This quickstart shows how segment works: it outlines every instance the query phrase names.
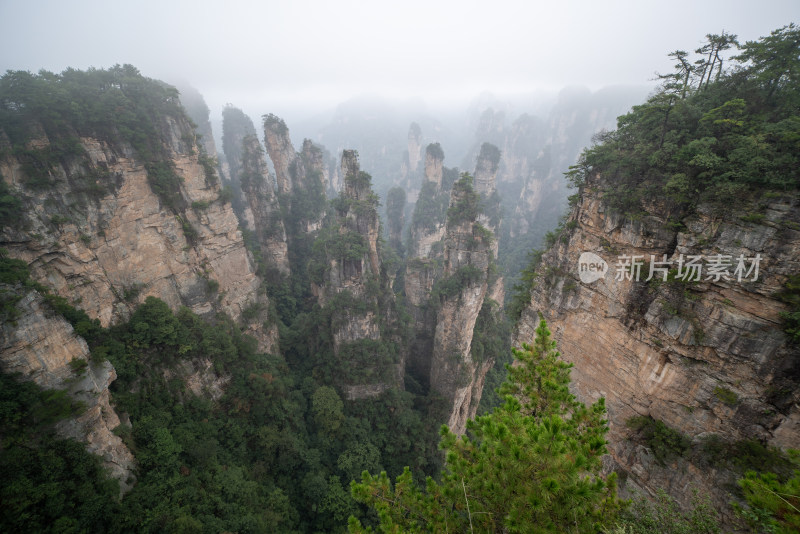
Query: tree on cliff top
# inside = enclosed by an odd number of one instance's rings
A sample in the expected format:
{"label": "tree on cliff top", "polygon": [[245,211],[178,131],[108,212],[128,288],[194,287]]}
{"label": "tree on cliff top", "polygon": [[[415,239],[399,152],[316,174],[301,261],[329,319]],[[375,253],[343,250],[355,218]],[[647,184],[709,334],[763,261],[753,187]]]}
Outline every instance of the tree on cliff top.
{"label": "tree on cliff top", "polygon": [[677,61],[675,73],[661,76],[665,83],[649,100],[618,119],[618,130],[597,136],[598,144],[584,151],[579,162],[566,176],[574,185],[581,186],[591,177],[602,177],[595,185],[603,190],[603,199],[610,207],[634,219],[645,215],[655,199],[668,204],[676,221],[695,210],[699,204],[707,204],[720,216],[734,215],[744,199],[770,191],[778,192],[795,191],[800,187],[800,119],[797,114],[800,93],[800,27],[790,24],[757,41],[749,41],[740,48],[742,52],[725,63],[730,68],[723,70],[720,52],[736,44],[735,35],[708,35],[709,44],[698,51],[707,54],[694,68],[686,51],[676,51],[669,55]]}
{"label": "tree on cliff top", "polygon": [[[536,331],[534,345],[513,350],[517,361],[500,391],[506,402],[490,414],[468,421],[466,435],[459,438],[443,426],[440,447],[446,451],[446,467],[438,483],[429,477],[424,490],[416,485],[408,467],[398,478],[393,488],[385,472],[375,477],[364,471],[361,483],[352,482],[351,487],[354,498],[371,506],[378,512],[378,532],[480,532],[573,533],[594,531],[612,522],[618,509],[615,475],[600,477],[601,457],[607,452],[605,436],[608,429],[603,398],[587,408],[568,391],[571,364],[561,360],[543,319]],[[352,516],[349,525],[351,533],[374,532]]]}

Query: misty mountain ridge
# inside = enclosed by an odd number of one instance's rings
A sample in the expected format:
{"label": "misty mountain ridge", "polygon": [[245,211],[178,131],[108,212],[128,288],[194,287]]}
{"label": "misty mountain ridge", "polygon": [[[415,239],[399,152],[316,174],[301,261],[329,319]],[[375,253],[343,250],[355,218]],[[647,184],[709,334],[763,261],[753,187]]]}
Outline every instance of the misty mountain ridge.
{"label": "misty mountain ridge", "polygon": [[[305,122],[227,104],[218,130],[202,94],[184,84],[181,92],[127,64],[101,69],[5,73],[0,80],[0,499],[0,525],[11,531],[282,532],[624,532],[796,531],[800,524],[796,443],[800,434],[800,173],[800,77],[800,29],[790,24],[757,41],[738,43],[734,34],[710,34],[694,54],[676,50],[658,88],[567,86],[556,93],[486,94],[453,106],[363,94]],[[609,269],[589,279],[581,271],[587,253]],[[687,279],[685,258],[699,258],[707,276]]]}

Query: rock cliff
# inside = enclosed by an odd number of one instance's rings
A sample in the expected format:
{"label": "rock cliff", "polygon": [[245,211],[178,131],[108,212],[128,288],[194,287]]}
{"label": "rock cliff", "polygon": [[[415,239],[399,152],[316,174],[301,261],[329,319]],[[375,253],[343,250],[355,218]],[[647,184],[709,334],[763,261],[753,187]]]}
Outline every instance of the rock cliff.
{"label": "rock cliff", "polygon": [[443,251],[442,242],[445,233],[447,210],[450,200],[450,190],[442,188],[444,154],[439,143],[426,146],[421,192],[417,200],[409,230],[409,238],[406,246],[407,258],[404,276],[405,293],[408,310],[414,321],[414,339],[409,353],[408,368],[411,375],[426,389],[429,385],[435,323],[435,310],[428,304],[435,279],[441,278],[442,272],[441,260]]}
{"label": "rock cliff", "polygon": [[242,139],[241,169],[239,173],[239,183],[253,218],[252,227],[263,262],[267,269],[273,268],[283,275],[289,274],[290,270],[286,234],[277,197],[273,191],[272,180],[268,172],[263,148],[255,135],[250,135]]}
{"label": "rock cliff", "polygon": [[464,433],[467,419],[475,417],[482,392],[484,379],[494,362],[493,356],[489,356],[483,361],[478,361],[473,358],[471,347],[475,324],[487,293],[489,268],[492,262],[491,244],[494,235],[478,222],[480,196],[473,190],[470,176],[465,176],[453,186],[443,246],[443,277],[435,283],[432,298],[433,305],[437,308],[430,374],[430,387],[445,398],[448,404],[448,425],[455,434]]}
{"label": "rock cliff", "polygon": [[414,122],[409,126],[408,141],[408,167],[410,172],[416,171],[421,160],[422,148],[422,134],[420,126]]}
{"label": "rock cliff", "polygon": [[[79,416],[61,421],[56,428],[61,435],[85,442],[89,451],[101,457],[104,465],[112,476],[120,481],[121,492],[126,492],[134,482],[135,461],[130,451],[113,430],[120,425],[119,417],[110,403],[109,385],[116,379],[115,370],[109,362],[89,362],[89,349],[85,341],[74,333],[72,326],[52,309],[37,291],[4,285],[0,288],[4,292],[20,293],[21,298],[16,304],[17,315],[14,320],[0,323],[0,366],[5,373],[20,373],[23,379],[32,381],[46,389],[66,389],[72,397],[83,402],[86,408]],[[78,372],[73,370],[74,362],[86,362],[85,369]]]}
{"label": "rock cliff", "polygon": [[279,194],[288,195],[292,190],[292,177],[290,173],[290,169],[297,158],[295,150],[290,138],[288,128],[283,120],[273,115],[264,116],[264,128],[266,148],[275,170],[277,183],[277,190]]}
{"label": "rock cliff", "polygon": [[[515,334],[515,344],[530,342],[540,313],[546,318],[564,358],[575,364],[572,374],[574,391],[586,403],[605,396],[610,420],[610,468],[622,471],[628,487],[653,492],[661,486],[685,505],[691,497],[690,484],[711,497],[719,509],[726,509],[730,498],[724,486],[735,481],[734,475],[695,456],[660,465],[649,448],[636,443],[625,423],[633,416],[649,416],[666,424],[699,445],[712,439],[729,444],[752,439],[778,448],[796,447],[800,440],[797,347],[790,346],[779,314],[787,308],[779,297],[791,275],[800,269],[800,207],[796,193],[766,197],[748,207],[764,215],[745,220],[731,213],[721,216],[703,205],[677,225],[659,199],[650,200],[646,216],[633,222],[609,210],[603,200],[603,179],[595,174],[588,180],[559,240],[543,257],[528,308],[524,310]],[[676,270],[694,256],[701,257],[704,271],[698,281],[675,280]],[[639,282],[631,265],[636,255],[642,264]],[[731,264],[714,276],[713,265],[721,259]],[[651,268],[655,268],[652,280],[645,282]],[[600,259],[580,256],[588,251]],[[603,277],[601,261],[608,263]],[[758,263],[758,272],[747,271]],[[663,280],[671,266],[673,273]],[[745,270],[737,272],[740,261]]]}
{"label": "rock cliff", "polygon": [[324,201],[328,186],[327,181],[331,178],[325,149],[305,139],[301,153],[296,153],[289,134],[289,130],[284,121],[274,115],[264,115],[264,128],[266,148],[276,173],[277,191],[281,202],[297,227],[293,230],[289,228],[290,238],[297,237],[298,233],[308,234],[319,230],[324,211]]}
{"label": "rock cliff", "polygon": [[[259,280],[255,275],[253,263],[244,246],[231,205],[220,197],[220,188],[213,168],[204,167],[193,140],[191,127],[185,118],[166,115],[161,136],[169,158],[164,165],[173,166],[178,185],[176,209],[166,208],[164,199],[154,192],[153,181],[160,171],[143,164],[130,145],[89,137],[80,137],[81,156],[61,162],[51,170],[52,184],[48,189],[26,187],[28,176],[24,162],[12,155],[1,160],[0,170],[8,185],[25,199],[25,220],[14,229],[6,228],[1,241],[13,257],[25,260],[30,266],[33,277],[79,306],[104,326],[126,319],[133,307],[150,295],[157,296],[174,308],[184,305],[205,317],[222,310],[237,321],[245,308],[265,296],[258,296]],[[258,335],[263,348],[272,349],[275,334],[259,334],[259,325],[254,323],[251,331]],[[52,145],[49,137],[42,136],[30,140],[29,145],[45,151]],[[87,182],[95,187],[90,199],[80,193]],[[218,284],[216,293],[209,290],[211,280]]]}
{"label": "rock cliff", "polygon": [[427,146],[426,150],[422,186],[409,231],[408,254],[409,258],[428,258],[431,254],[431,247],[442,239],[444,234],[446,218],[446,207],[449,201],[449,188],[443,188],[442,183],[444,171],[444,153],[439,144],[435,143]]}
{"label": "rock cliff", "polygon": [[399,186],[405,190],[411,202],[416,202],[419,194],[419,176],[422,172],[420,164],[423,158],[423,139],[421,127],[415,122],[411,122],[407,137],[407,148],[403,156],[399,179]]}
{"label": "rock cliff", "polygon": [[223,175],[222,177],[231,192],[231,202],[234,210],[243,228],[254,230],[255,220],[246,196],[242,188],[240,176],[242,172],[243,144],[244,139],[249,136],[256,137],[256,131],[251,119],[237,108],[229,104],[223,109],[222,136],[222,144],[224,159],[224,164],[221,169]]}
{"label": "rock cliff", "polygon": [[[17,113],[3,124],[0,170],[5,189],[16,199],[19,217],[0,228],[0,246],[29,266],[30,277],[107,327],[126,320],[148,296],[156,296],[175,310],[183,305],[205,318],[224,312],[258,340],[259,351],[277,352],[277,328],[269,325],[269,303],[238,228],[238,219],[221,189],[213,160],[199,146],[192,127],[172,88],[140,76],[131,66],[76,75],[85,84],[71,96],[74,105],[63,108],[52,102],[47,114],[39,114],[35,105],[17,107]],[[120,423],[109,403],[108,385],[116,376],[111,364],[90,362],[82,377],[68,377],[70,360],[87,360],[88,348],[63,319],[48,311],[34,292],[21,299],[22,315],[15,326],[4,325],[4,369],[21,372],[47,387],[66,388],[89,407],[80,417],[61,423],[62,433],[86,441],[90,450],[101,455],[125,488],[133,461],[130,453],[110,431]],[[202,390],[209,373],[197,372],[191,390]],[[95,99],[86,99],[91,91],[98,91]],[[108,86],[108,77],[117,81]]]}
{"label": "rock cliff", "polygon": [[379,238],[378,197],[371,191],[371,177],[360,169],[357,154],[346,149],[342,154],[341,173],[345,178],[342,194],[333,202],[333,210],[314,245],[314,266],[312,270],[312,289],[321,307],[328,312],[334,353],[341,376],[339,384],[349,401],[376,396],[391,388],[402,390],[405,354],[403,329],[391,289],[391,281],[382,264]]}

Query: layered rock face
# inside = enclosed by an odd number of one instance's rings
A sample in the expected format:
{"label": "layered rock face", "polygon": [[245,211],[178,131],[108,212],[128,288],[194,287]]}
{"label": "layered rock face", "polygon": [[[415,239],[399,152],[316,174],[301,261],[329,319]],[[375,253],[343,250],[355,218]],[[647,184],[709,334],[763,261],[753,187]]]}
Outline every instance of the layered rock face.
{"label": "layered rock face", "polygon": [[232,205],[243,227],[253,230],[255,223],[252,211],[242,187],[240,176],[242,172],[243,142],[246,137],[256,136],[256,131],[251,119],[239,109],[231,105],[227,105],[223,110],[223,131],[222,140],[224,159],[224,164],[222,168],[223,176],[229,186],[232,193]]}
{"label": "layered rock face", "polygon": [[[634,223],[608,211],[603,203],[600,177],[591,177],[566,225],[573,228],[566,243],[560,240],[544,257],[530,303],[519,322],[514,344],[531,341],[540,313],[544,315],[565,359],[575,364],[572,374],[574,392],[586,403],[605,396],[610,420],[610,467],[627,473],[627,486],[652,492],[662,487],[686,505],[691,498],[690,485],[711,496],[719,509],[727,509],[730,497],[723,487],[736,481],[732,473],[693,464],[684,459],[660,467],[647,447],[630,442],[631,432],[624,423],[633,416],[650,416],[700,442],[714,435],[726,442],[753,439],[782,449],[800,444],[800,391],[797,387],[797,348],[789,345],[779,314],[787,308],[777,297],[790,275],[800,270],[800,204],[795,194],[766,200],[761,223],[745,222],[729,214],[724,218],[701,206],[696,214],[683,218],[684,230],[669,230],[668,211],[656,201],[646,208],[650,215]],[[677,269],[692,256],[700,256],[704,268],[698,282],[662,281],[664,269],[654,271],[654,279],[645,283],[650,267]],[[607,261],[609,272],[592,282],[589,273],[597,273],[600,260],[583,258],[584,282],[580,281],[579,258],[588,251]],[[638,283],[629,265],[637,254],[644,262]],[[731,264],[716,277],[713,265]],[[737,272],[741,257],[744,270]],[[749,271],[758,262],[758,272]]]}
{"label": "layered rock face", "polygon": [[273,115],[269,115],[264,118],[264,124],[265,142],[269,156],[274,166],[279,194],[288,195],[292,190],[293,181],[290,172],[290,168],[294,163],[297,157],[294,147],[289,136],[288,128],[283,120]]}
{"label": "layered rock face", "polygon": [[492,257],[491,246],[492,235],[478,223],[478,196],[467,179],[463,178],[453,186],[444,244],[443,261],[443,276],[439,283],[439,294],[434,296],[438,301],[430,374],[430,387],[447,399],[449,416],[447,424],[455,434],[464,433],[467,419],[475,416],[482,392],[485,375],[495,362],[490,358],[481,362],[473,360],[470,349],[476,320],[483,305],[488,287],[488,272]]}
{"label": "layered rock face", "polygon": [[[85,341],[74,333],[72,326],[59,315],[55,314],[39,293],[32,291],[24,291],[16,305],[18,315],[14,322],[4,322],[0,324],[0,368],[7,373],[20,373],[23,380],[31,380],[45,389],[66,389],[72,397],[85,403],[86,409],[78,417],[64,420],[58,424],[57,429],[62,436],[85,442],[89,451],[101,457],[111,476],[119,480],[121,491],[126,492],[135,480],[132,473],[135,467],[134,457],[119,437],[112,432],[120,423],[119,417],[109,402],[109,385],[117,377],[114,368],[108,361],[101,363],[90,362],[80,374],[76,374],[69,363],[75,361],[89,362],[89,349]],[[4,285],[0,289],[4,292],[19,292],[23,289]]]}
{"label": "layered rock face", "polygon": [[378,197],[371,191],[369,174],[361,173],[356,151],[345,150],[342,155],[341,172],[345,178],[343,191],[335,203],[334,219],[327,226],[315,245],[315,249],[323,251],[321,260],[325,262],[321,283],[312,286],[321,306],[332,310],[331,324],[334,355],[347,370],[345,383],[339,384],[349,401],[377,396],[390,388],[403,389],[404,351],[400,337],[399,320],[389,279],[382,267],[379,246],[379,221],[377,211]]}
{"label": "layered rock face", "polygon": [[[165,301],[174,311],[183,306],[206,318],[222,313],[243,324],[244,330],[256,337],[260,352],[277,351],[277,328],[265,326],[269,304],[244,243],[230,201],[222,195],[214,161],[199,144],[190,121],[176,100],[176,93],[126,67],[126,74],[114,70],[118,82],[102,89],[87,82],[86,91],[97,90],[119,103],[115,106],[102,99],[84,115],[74,112],[75,102],[68,108],[56,106],[41,116],[22,105],[0,134],[0,175],[17,200],[20,218],[0,228],[0,245],[12,256],[28,264],[31,277],[106,327],[127,320],[134,309],[150,295]],[[47,388],[64,389],[88,406],[82,414],[58,423],[60,434],[86,442],[88,450],[101,456],[113,475],[121,481],[123,492],[132,482],[133,456],[112,430],[121,424],[110,403],[108,385],[117,377],[110,363],[87,362],[90,353],[85,341],[75,335],[71,326],[35,291],[18,294],[18,318],[2,327],[0,359],[4,372],[17,372]],[[192,391],[218,399],[226,382],[201,361],[186,363],[180,375]],[[254,306],[263,311],[250,314]]]}
{"label": "layered rock face", "polygon": [[[502,304],[504,297],[503,279],[494,276],[490,281],[488,274],[497,252],[496,234],[500,224],[499,198],[496,193],[495,182],[500,153],[497,148],[486,143],[476,165],[479,189],[473,188],[472,178],[463,178],[454,184],[451,191],[443,190],[444,168],[442,163],[443,154],[438,144],[429,146],[426,152],[425,177],[411,227],[404,284],[407,307],[414,321],[414,336],[407,366],[409,373],[422,387],[434,389],[446,399],[448,424],[454,432],[463,433],[467,419],[475,415],[481,397],[484,379],[494,361],[475,362],[470,351],[477,317],[489,299]],[[441,201],[449,197],[447,210]],[[499,306],[494,313],[501,313]]]}
{"label": "layered rock face", "polygon": [[442,276],[441,258],[443,253],[442,240],[445,234],[446,220],[446,210],[450,200],[450,192],[442,189],[443,167],[444,154],[439,144],[430,144],[426,149],[421,195],[417,200],[409,232],[409,239],[406,247],[407,259],[404,282],[408,310],[414,321],[414,337],[409,355],[408,365],[411,373],[424,387],[428,387],[430,378],[431,355],[433,350],[433,341],[435,326],[435,312],[429,305],[429,300],[434,281]]}
{"label": "layered rock face", "polygon": [[[478,157],[474,174],[474,185],[476,192],[480,195],[483,206],[483,211],[479,216],[478,221],[494,234],[499,236],[500,216],[500,199],[497,193],[496,184],[496,178],[501,156],[499,149],[490,143],[483,143]],[[492,250],[495,257],[497,257],[499,245],[497,239],[492,242]]]}
{"label": "layered rock face", "polygon": [[386,208],[386,216],[388,245],[396,252],[399,257],[403,257],[405,253],[403,242],[403,229],[405,225],[405,210],[407,194],[401,187],[394,187],[388,191],[385,202]]}
{"label": "layered rock face", "polygon": [[327,182],[331,177],[325,150],[306,139],[303,144],[302,152],[296,153],[290,137],[288,128],[283,120],[273,115],[267,115],[264,119],[264,127],[266,147],[276,173],[277,191],[288,210],[297,216],[299,226],[296,231],[307,233],[319,230],[324,210],[324,205],[309,210],[304,207],[299,210],[292,206],[293,197],[304,197],[302,204],[307,204],[307,200],[313,198],[324,199],[328,186]]}
{"label": "layered rock face", "polygon": [[282,219],[280,207],[272,186],[272,181],[268,171],[263,148],[255,135],[243,137],[242,144],[241,169],[239,173],[239,181],[253,218],[253,228],[265,265],[274,268],[283,275],[288,275],[290,271],[287,242],[287,238]]}
{"label": "layered rock face", "polygon": [[[87,137],[79,138],[83,157],[62,161],[52,169],[52,186],[47,189],[31,189],[24,186],[28,178],[23,163],[11,155],[0,161],[0,172],[11,188],[25,199],[25,221],[16,230],[5,229],[1,242],[13,256],[30,264],[32,277],[75,303],[104,326],[126,319],[134,307],[151,294],[165,301],[174,309],[182,305],[205,317],[221,310],[237,321],[245,308],[267,297],[257,295],[260,282],[255,274],[252,260],[245,248],[231,204],[221,199],[216,173],[201,163],[190,125],[185,118],[166,115],[163,119],[162,139],[168,159],[162,166],[171,166],[181,182],[174,193],[176,207],[168,209],[152,187],[156,170],[149,171],[129,145]],[[262,350],[273,350],[276,332],[263,333],[259,322],[253,324],[250,331],[258,337]],[[29,146],[44,150],[52,143],[46,136],[31,140]],[[98,191],[92,199],[80,194],[87,182]],[[209,280],[218,283],[218,292],[211,294]]]}
{"label": "layered rock face", "polygon": [[485,197],[491,196],[496,190],[496,178],[501,156],[499,149],[490,143],[483,143],[476,162],[476,166],[474,174],[474,186],[477,193]]}
{"label": "layered rock face", "polygon": [[433,245],[441,240],[444,234],[445,226],[445,212],[444,207],[449,199],[449,191],[442,189],[444,153],[438,143],[429,145],[426,149],[421,195],[425,197],[419,199],[417,211],[419,215],[414,218],[410,230],[410,238],[408,248],[408,257],[413,258],[426,258],[432,255],[431,249]]}
{"label": "layered rock face", "polygon": [[419,194],[419,177],[422,172],[420,163],[421,164],[423,157],[423,139],[421,127],[415,122],[411,122],[407,137],[407,148],[403,156],[403,160],[401,166],[399,181],[399,186],[405,190],[411,202],[416,202]]}

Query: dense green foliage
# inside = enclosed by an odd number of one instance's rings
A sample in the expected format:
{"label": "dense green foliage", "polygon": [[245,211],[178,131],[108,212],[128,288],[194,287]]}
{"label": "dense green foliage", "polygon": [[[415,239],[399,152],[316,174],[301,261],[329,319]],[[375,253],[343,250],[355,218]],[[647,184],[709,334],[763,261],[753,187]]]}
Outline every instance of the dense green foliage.
{"label": "dense green foliage", "polygon": [[449,191],[437,190],[436,184],[428,181],[424,181],[416,203],[412,217],[412,228],[433,228],[437,225],[444,224],[450,197]]}
{"label": "dense green foliage", "polygon": [[[230,105],[226,105],[222,112],[223,121],[222,126],[222,148],[229,166],[229,177],[232,187],[237,191],[241,191],[242,173],[243,163],[246,157],[244,153],[245,147],[243,141],[246,136],[256,136],[256,131],[251,119],[239,109]],[[242,196],[237,194],[231,196],[232,207],[241,221],[244,216],[245,205]]]}
{"label": "dense green foliage", "polygon": [[787,534],[800,531],[800,464],[798,451],[790,451],[794,470],[790,477],[781,477],[775,473],[765,472],[748,471],[743,478],[738,481],[747,503],[747,507],[741,507],[737,506],[737,510],[753,529],[759,532],[765,532],[779,534]]}
{"label": "dense green foliage", "polygon": [[[279,357],[257,353],[254,340],[241,334],[238,327],[222,316],[208,323],[184,308],[174,314],[164,302],[150,296],[125,323],[106,329],[57,297],[48,297],[55,310],[63,314],[89,342],[93,359],[109,358],[119,374],[111,389],[118,412],[129,414],[131,423],[115,429],[135,455],[139,466],[135,488],[117,504],[117,485],[107,480],[95,458],[74,442],[62,442],[38,430],[80,409],[63,391],[37,393],[38,387],[4,376],[0,394],[3,480],[10,492],[0,527],[11,530],[52,524],[56,520],[94,532],[161,532],[188,529],[199,532],[340,531],[351,514],[367,519],[347,491],[347,483],[364,469],[386,469],[397,475],[407,464],[424,473],[432,471],[438,462],[431,446],[436,426],[423,420],[421,406],[411,394],[394,391],[364,403],[343,402],[333,386],[342,376],[312,370],[319,364],[341,373],[323,354],[303,363],[294,360],[296,372]],[[224,395],[214,403],[205,389],[199,396],[187,389],[186,374],[202,368],[205,358],[212,362],[208,378],[228,377]],[[300,328],[282,339],[290,359],[310,356],[300,346],[305,344],[313,353],[316,318]],[[76,488],[74,494],[62,495],[64,488]],[[3,272],[20,268],[15,263]]]}
{"label": "dense green foliage", "polygon": [[[170,129],[166,122],[168,116],[188,121],[174,88],[143,76],[131,65],[117,66],[108,69],[66,70],[59,75],[42,70],[37,74],[21,71],[8,71],[0,80],[0,122],[11,143],[11,149],[25,170],[27,187],[38,189],[46,188],[56,180],[56,167],[71,168],[70,163],[85,155],[78,136],[91,136],[113,142],[129,144],[148,171],[148,179],[154,191],[165,205],[173,209],[182,209],[182,199],[178,189],[181,181],[164,150],[169,144]],[[87,192],[96,194],[114,185],[102,169],[83,169],[81,178],[86,182]],[[49,145],[32,149],[27,142],[42,135],[48,136]],[[99,177],[105,182],[98,186],[95,182]],[[193,138],[186,140],[190,150]]]}
{"label": "dense green foliage", "polygon": [[426,148],[426,156],[429,156],[440,161],[444,159],[444,152],[439,142],[429,144]]}
{"label": "dense green foliage", "polygon": [[[722,215],[752,194],[766,190],[796,190],[800,184],[800,120],[796,114],[800,100],[800,28],[791,25],[775,31],[771,36],[743,45],[732,70],[722,70],[721,61],[692,66],[686,60],[686,52],[679,51],[673,54],[677,61],[676,73],[664,76],[665,82],[661,89],[645,103],[619,119],[617,130],[600,136],[601,142],[584,152],[578,165],[567,175],[579,187],[592,175],[600,175],[605,200],[614,208],[632,217],[638,217],[647,211],[647,203],[656,198],[668,201],[677,215],[690,211],[700,203],[711,204]],[[710,36],[709,44],[718,56],[735,43],[735,36]],[[717,67],[717,74],[713,82],[709,72]]]}
{"label": "dense green foliage", "polygon": [[82,406],[67,395],[65,391],[44,390],[30,382],[22,382],[19,377],[2,373],[0,377],[0,487],[0,530],[7,532],[112,532],[116,514],[121,510],[117,500],[119,489],[118,482],[107,478],[100,464],[100,459],[86,451],[83,445],[70,440],[58,439],[52,426],[60,420],[80,413]]}
{"label": "dense green foliage", "polygon": [[507,375],[506,365],[513,363],[513,356],[511,349],[511,324],[498,303],[486,297],[474,325],[471,349],[472,360],[482,362],[494,357],[495,363],[487,373],[484,382],[484,386],[478,410],[479,415],[485,414],[503,403],[499,390]]}
{"label": "dense green foliage", "polygon": [[16,227],[20,224],[23,212],[21,201],[8,186],[0,174],[0,233],[6,227]]}
{"label": "dense green foliage", "polygon": [[612,529],[603,530],[604,534],[717,534],[721,532],[718,522],[717,515],[707,497],[701,497],[696,492],[693,496],[691,508],[684,510],[669,496],[659,489],[654,499],[650,500],[643,497],[636,498],[630,507],[623,510],[621,514],[619,523]]}
{"label": "dense green foliage", "polygon": [[789,276],[783,288],[777,295],[780,300],[789,306],[789,310],[780,313],[781,317],[784,321],[784,330],[794,344],[800,344],[800,275],[796,274]]}
{"label": "dense green foliage", "polygon": [[393,248],[396,253],[401,256],[405,253],[402,242],[402,232],[404,224],[404,216],[406,204],[406,194],[405,190],[399,187],[393,187],[388,191],[386,199],[386,209],[387,229],[389,237],[389,246]]}
{"label": "dense green foliage", "polygon": [[13,321],[18,315],[18,311],[16,305],[23,295],[17,286],[28,289],[36,289],[44,292],[44,287],[30,279],[30,272],[27,264],[21,260],[10,258],[6,249],[0,248],[0,322]]}
{"label": "dense green foliage", "polygon": [[[379,532],[509,532],[542,533],[589,532],[614,521],[617,509],[615,474],[604,480],[600,475],[601,457],[606,451],[605,407],[602,399],[587,409],[568,392],[570,365],[561,361],[546,326],[542,320],[532,347],[513,351],[520,364],[509,368],[509,378],[502,388],[505,403],[490,414],[468,421],[467,434],[459,438],[443,427],[441,447],[446,451],[446,468],[438,482],[428,477],[424,491],[415,484],[408,469],[399,477],[393,488],[386,473],[374,476],[364,471],[361,483],[352,483],[353,496],[373,507],[379,515]],[[350,532],[372,532],[353,516],[350,521]]]}
{"label": "dense green foliage", "polygon": [[531,294],[535,286],[538,275],[537,271],[541,261],[543,251],[535,249],[529,252],[527,265],[521,272],[519,276],[519,281],[513,285],[511,301],[507,309],[507,312],[510,318],[515,321],[519,319],[526,307],[530,304]]}
{"label": "dense green foliage", "polygon": [[451,196],[453,200],[447,211],[447,225],[457,225],[463,222],[474,222],[479,214],[482,210],[480,195],[474,190],[473,183],[473,177],[468,173],[462,173],[461,177],[453,186],[452,192]]}
{"label": "dense green foliage", "polygon": [[640,437],[652,451],[657,461],[663,465],[668,461],[675,457],[681,457],[689,448],[691,443],[687,437],[666,425],[661,421],[645,416],[637,416],[628,420],[626,423],[628,427],[637,431]]}

